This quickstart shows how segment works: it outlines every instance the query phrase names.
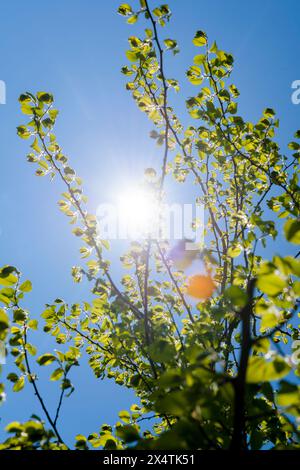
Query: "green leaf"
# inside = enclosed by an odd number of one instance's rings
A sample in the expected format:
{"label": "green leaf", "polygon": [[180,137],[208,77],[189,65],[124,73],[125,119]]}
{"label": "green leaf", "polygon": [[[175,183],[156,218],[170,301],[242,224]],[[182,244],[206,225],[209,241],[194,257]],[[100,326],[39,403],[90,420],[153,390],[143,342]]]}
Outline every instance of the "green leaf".
{"label": "green leaf", "polygon": [[48,112],[49,115],[52,121],[56,121],[55,120],[59,112],[57,109],[50,109]]}
{"label": "green leaf", "polygon": [[295,258],[291,256],[281,257],[276,255],[273,259],[274,264],[275,264],[284,275],[289,275],[291,274],[299,277],[300,275],[300,260]]}
{"label": "green leaf", "polygon": [[27,316],[27,315],[26,311],[20,308],[16,310],[15,309],[13,316],[14,321],[17,322],[24,322],[26,320]]}
{"label": "green leaf", "polygon": [[18,136],[24,139],[28,139],[29,138],[31,134],[29,130],[28,130],[26,126],[18,126],[17,128],[17,132]]}
{"label": "green leaf", "polygon": [[0,331],[2,331],[8,328],[9,326],[9,318],[5,311],[6,310],[0,309]]}
{"label": "green leaf", "polygon": [[8,380],[13,383],[17,382],[18,379],[18,375],[15,373],[9,373],[7,376],[7,380]]}
{"label": "green leaf", "polygon": [[[39,435],[43,434],[44,429],[43,424],[39,419],[40,418],[36,418],[39,420],[37,421],[30,420],[25,423],[24,422],[25,432],[32,438],[33,438],[37,435]],[[35,415],[31,416],[34,417],[35,417]]]}
{"label": "green leaf", "polygon": [[177,416],[184,416],[187,411],[189,407],[188,399],[183,391],[174,391],[164,396],[157,401],[156,406],[157,411],[163,413],[171,414]]}
{"label": "green leaf", "polygon": [[229,248],[227,252],[228,256],[232,257],[230,258],[234,258],[238,256],[239,256],[242,251],[242,247],[238,244],[229,247]]}
{"label": "green leaf", "polygon": [[77,227],[72,230],[74,231],[72,231],[75,236],[80,237],[84,234],[84,230],[79,227]]}
{"label": "green leaf", "polygon": [[268,329],[269,329],[273,328],[279,324],[283,321],[282,315],[281,315],[275,311],[272,311],[272,309],[268,309],[262,316],[260,327],[260,332],[264,332]]}
{"label": "green leaf", "polygon": [[21,376],[15,383],[13,387],[13,391],[15,392],[19,392],[20,391],[24,388],[25,384],[25,377],[23,376]]}
{"label": "green leaf", "polygon": [[32,285],[31,281],[27,280],[25,282],[20,285],[19,289],[23,292],[30,292],[32,289]]}
{"label": "green leaf", "polygon": [[117,427],[116,431],[116,435],[121,438],[121,439],[127,443],[130,443],[138,440],[139,438],[139,434],[135,426],[131,425],[125,425],[127,426],[123,426]]}
{"label": "green leaf", "polygon": [[119,415],[120,419],[126,423],[130,423],[131,417],[130,413],[128,411],[124,410],[123,410],[119,412]]}
{"label": "green leaf", "polygon": [[270,347],[270,340],[267,338],[261,338],[256,341],[253,346],[253,351],[255,351],[257,353],[261,353],[265,354],[269,351]]}
{"label": "green leaf", "polygon": [[9,306],[11,302],[11,299],[4,294],[3,291],[0,291],[0,302],[4,304],[5,306]]}
{"label": "green leaf", "polygon": [[264,357],[260,356],[251,356],[249,360],[247,372],[247,383],[253,383],[268,382],[279,379],[287,375],[291,368],[283,358],[277,355],[270,363]]}
{"label": "green leaf", "polygon": [[37,363],[41,366],[48,365],[57,360],[56,356],[52,355],[54,354],[47,353],[45,354],[44,354],[37,359]]}
{"label": "green leaf", "polygon": [[292,150],[295,150],[296,151],[300,149],[300,144],[296,142],[291,142],[288,144],[288,148]]}
{"label": "green leaf", "polygon": [[5,427],[5,430],[9,433],[15,433],[21,431],[22,431],[22,426],[20,422],[14,421],[10,423]]}
{"label": "green leaf", "polygon": [[22,113],[28,115],[32,115],[33,113],[33,107],[25,103],[21,105],[21,109]]}
{"label": "green leaf", "polygon": [[225,296],[231,300],[234,305],[239,307],[243,307],[246,305],[248,298],[247,294],[240,288],[238,286],[232,285],[225,291]]}
{"label": "green leaf", "polygon": [[300,139],[300,130],[297,130],[294,135],[295,138]]}
{"label": "green leaf", "polygon": [[167,49],[174,49],[177,45],[177,41],[172,39],[166,39],[165,38],[164,43]]}
{"label": "green leaf", "polygon": [[260,450],[264,442],[264,433],[259,429],[253,429],[250,436],[250,440],[251,450]]}
{"label": "green leaf", "polygon": [[128,16],[132,14],[132,10],[131,6],[128,3],[124,3],[120,5],[118,9],[118,13],[122,15],[123,16]]}
{"label": "green leaf", "polygon": [[280,384],[280,389],[277,396],[277,404],[280,406],[294,406],[292,405],[300,406],[300,387],[294,384],[292,384],[286,381],[282,381]]}
{"label": "green leaf", "polygon": [[50,377],[51,382],[52,381],[56,381],[60,379],[63,375],[64,374],[64,370],[62,368],[58,368],[54,370]]}
{"label": "green leaf", "polygon": [[158,8],[156,8],[153,10],[153,14],[158,17],[161,17],[163,13],[162,13],[161,9],[157,7]]}
{"label": "green leaf", "polygon": [[263,115],[267,118],[273,118],[275,115],[275,111],[271,108],[266,108],[263,113]]}
{"label": "green leaf", "polygon": [[277,275],[275,274],[263,274],[258,277],[257,284],[256,284],[259,289],[264,293],[271,296],[276,296],[280,294],[286,286],[286,281]]}
{"label": "green leaf", "polygon": [[19,98],[19,102],[22,103],[29,102],[31,101],[31,97],[27,94],[21,94]]}
{"label": "green leaf", "polygon": [[53,97],[50,93],[44,92],[38,92],[37,95],[37,97],[39,101],[47,104],[51,104],[53,101]]}
{"label": "green leaf", "polygon": [[138,53],[135,52],[131,50],[127,50],[129,51],[126,51],[126,57],[132,62],[134,62],[138,60]]}
{"label": "green leaf", "polygon": [[41,148],[39,146],[37,137],[33,140],[35,141],[31,144],[31,148],[37,152],[37,153],[41,153]]}
{"label": "green leaf", "polygon": [[38,321],[35,319],[33,319],[28,322],[28,327],[34,330],[37,330],[38,328]]}
{"label": "green leaf", "polygon": [[15,267],[7,266],[1,269],[0,270],[0,285],[7,286],[13,286],[17,281],[18,280],[16,276],[12,273],[16,271]]}
{"label": "green leaf", "polygon": [[207,44],[207,38],[206,34],[202,31],[197,31],[193,40],[193,44],[196,46],[200,47],[203,46]]}
{"label": "green leaf", "polygon": [[138,15],[134,15],[130,16],[127,20],[127,23],[130,24],[134,24],[136,23],[138,19]]}
{"label": "green leaf", "polygon": [[152,181],[156,178],[157,174],[155,169],[150,167],[151,168],[146,168],[144,173],[147,180],[147,181],[151,182]]}
{"label": "green leaf", "polygon": [[159,362],[163,363],[164,362],[168,362],[173,359],[176,353],[175,349],[173,344],[164,339],[160,339],[160,340],[155,341],[149,348],[150,355],[153,360]]}
{"label": "green leaf", "polygon": [[35,356],[37,352],[37,348],[31,344],[27,343],[26,346],[26,350],[31,354],[29,355]]}
{"label": "green leaf", "polygon": [[262,298],[256,302],[255,307],[255,313],[261,317],[260,330],[261,332],[265,332],[266,330],[274,327],[284,321],[284,317],[281,311],[274,305]]}
{"label": "green leaf", "polygon": [[290,219],[285,223],[284,228],[284,232],[287,240],[292,243],[296,244],[300,244],[300,220]]}
{"label": "green leaf", "polygon": [[237,103],[235,102],[230,102],[227,109],[229,113],[234,114],[236,114],[237,110]]}
{"label": "green leaf", "polygon": [[206,55],[204,54],[197,54],[199,55],[194,56],[194,63],[197,65],[201,65],[205,63],[206,59]]}

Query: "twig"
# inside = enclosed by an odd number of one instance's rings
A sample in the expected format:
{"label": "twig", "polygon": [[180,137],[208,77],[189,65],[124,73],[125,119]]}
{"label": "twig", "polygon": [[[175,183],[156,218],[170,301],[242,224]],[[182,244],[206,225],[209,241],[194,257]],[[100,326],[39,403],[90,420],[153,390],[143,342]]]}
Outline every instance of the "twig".
{"label": "twig", "polygon": [[160,246],[159,242],[157,239],[156,244],[157,246],[162,260],[164,265],[165,266],[170,277],[173,283],[182,302],[187,312],[191,322],[194,323],[194,319],[192,315],[191,310],[185,299],[185,298],[176,280],[173,275],[169,265]]}
{"label": "twig", "polygon": [[49,413],[42,397],[40,393],[36,384],[36,381],[33,374],[32,374],[27,352],[26,348],[27,342],[27,338],[26,325],[24,322],[24,327],[23,342],[22,340],[25,362],[27,371],[29,378],[29,380],[33,387],[36,395],[45,414],[57,438],[60,443],[65,444],[62,438],[61,437],[56,425],[56,421],[52,419]]}

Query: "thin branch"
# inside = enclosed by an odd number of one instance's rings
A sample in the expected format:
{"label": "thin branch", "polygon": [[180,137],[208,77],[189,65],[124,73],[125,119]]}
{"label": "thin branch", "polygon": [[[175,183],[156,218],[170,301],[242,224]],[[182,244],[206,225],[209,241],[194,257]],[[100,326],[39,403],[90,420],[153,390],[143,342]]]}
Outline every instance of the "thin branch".
{"label": "thin branch", "polygon": [[[61,391],[61,392],[58,403],[54,420],[54,421],[55,426],[58,420],[60,411],[62,406],[63,400],[65,394],[65,390],[67,390],[63,387]],[[67,371],[64,375],[64,381],[67,377],[68,373]]]}
{"label": "thin branch", "polygon": [[194,319],[190,308],[187,302],[186,301],[184,296],[176,280],[173,275],[169,265],[160,246],[159,241],[155,241],[158,248],[160,256],[162,260],[164,265],[166,268],[170,278],[172,281],[181,300],[187,312],[191,322],[194,323]]}
{"label": "thin branch", "polygon": [[248,303],[242,310],[240,313],[242,324],[242,336],[241,353],[237,376],[233,381],[235,394],[234,395],[234,407],[233,432],[230,449],[234,451],[240,451],[247,448],[246,439],[245,403],[246,383],[246,375],[252,342],[251,341],[251,333],[250,329],[251,325],[251,318],[253,307],[253,299],[255,283],[255,279],[252,279],[248,285]]}
{"label": "thin branch", "polygon": [[47,418],[49,423],[51,426],[57,438],[60,443],[65,444],[62,438],[61,437],[56,425],[56,423],[51,417],[49,413],[42,397],[38,389],[34,375],[31,370],[31,369],[26,348],[27,342],[27,336],[26,325],[24,322],[24,332],[22,342],[27,373],[29,377],[29,380],[33,387],[34,391]]}
{"label": "thin branch", "polygon": [[145,332],[146,344],[149,346],[151,340],[150,335],[150,331],[148,313],[148,292],[149,270],[149,261],[151,250],[151,242],[149,239],[147,242],[146,256],[145,265],[144,286],[144,300],[143,298],[144,304],[144,324]]}

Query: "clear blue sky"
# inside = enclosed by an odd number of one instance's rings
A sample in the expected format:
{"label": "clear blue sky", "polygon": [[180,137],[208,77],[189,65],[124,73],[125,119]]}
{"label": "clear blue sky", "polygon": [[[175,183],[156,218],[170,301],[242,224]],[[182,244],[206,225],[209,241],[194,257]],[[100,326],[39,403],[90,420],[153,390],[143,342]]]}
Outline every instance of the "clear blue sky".
{"label": "clear blue sky", "polygon": [[[0,105],[1,130],[0,217],[0,264],[17,265],[26,278],[32,279],[34,289],[25,302],[34,317],[38,317],[44,305],[59,296],[73,303],[90,296],[87,284],[75,285],[70,276],[70,268],[79,261],[77,240],[71,235],[66,218],[58,211],[57,202],[62,188],[58,182],[50,183],[47,178],[40,179],[33,176],[33,168],[25,161],[29,143],[16,137],[15,127],[25,121],[19,110],[17,99],[21,92],[45,90],[54,93],[60,114],[56,131],[58,138],[79,174],[83,177],[92,208],[105,201],[118,190],[124,180],[131,181],[140,179],[146,166],[159,166],[160,155],[148,135],[151,127],[145,116],[137,110],[129,94],[124,87],[124,78],[119,71],[126,62],[124,54],[127,47],[127,37],[136,32],[140,25],[128,26],[116,12],[119,1],[73,0],[42,2],[35,0],[5,0],[1,5],[0,52],[1,61],[0,78],[7,84],[7,105]],[[291,82],[300,78],[299,61],[300,52],[299,29],[300,2],[293,0],[253,0],[247,3],[236,0],[217,1],[199,0],[169,1],[173,14],[173,21],[163,35],[178,39],[181,54],[172,59],[169,76],[180,79],[184,98],[197,91],[186,82],[184,73],[196,52],[191,42],[195,30],[202,29],[224,49],[232,52],[235,57],[234,80],[241,92],[240,111],[246,119],[258,119],[261,110],[268,106],[276,109],[280,119],[279,141],[284,147],[300,124],[300,105],[291,105]],[[77,391],[66,401],[63,409],[64,429],[63,434],[70,443],[76,433],[89,433],[98,430],[101,423],[107,422],[113,424],[117,419],[118,410],[128,407],[135,401],[132,393],[108,381],[97,381],[87,367],[82,365],[72,377]],[[0,410],[2,428],[10,421],[28,419],[32,412],[43,415],[28,385],[22,394],[8,393],[7,403]],[[40,385],[51,408],[56,404],[57,384],[44,386],[40,379]],[[47,335],[38,335],[32,340],[38,342],[41,353],[53,347]],[[178,112],[183,113],[184,107],[178,103]],[[175,194],[178,189],[169,187]]]}

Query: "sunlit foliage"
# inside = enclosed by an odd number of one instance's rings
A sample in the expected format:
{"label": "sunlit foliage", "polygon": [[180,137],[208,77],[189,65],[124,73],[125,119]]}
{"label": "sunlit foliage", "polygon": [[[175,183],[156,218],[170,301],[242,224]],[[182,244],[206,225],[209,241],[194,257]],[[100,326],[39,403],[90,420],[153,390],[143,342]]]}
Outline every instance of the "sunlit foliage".
{"label": "sunlit foliage", "polygon": [[[179,53],[177,41],[164,33],[171,18],[169,5],[151,6],[147,0],[121,4],[119,10],[133,29],[126,55],[128,62],[121,70],[128,80],[126,85],[140,110],[153,122],[152,138],[162,149],[161,173],[146,169],[154,176],[153,187],[163,198],[165,177],[169,177],[184,185],[194,185],[198,192],[197,203],[204,204],[207,217],[205,228],[206,247],[200,254],[207,271],[188,279],[183,270],[193,259],[169,257],[169,243],[156,240],[134,241],[121,259],[127,272],[121,280],[113,280],[110,268],[108,243],[102,239],[95,216],[88,211],[81,180],[72,167],[54,133],[58,112],[55,108],[53,96],[46,92],[21,94],[19,102],[28,122],[18,127],[18,135],[31,143],[27,160],[34,165],[36,175],[61,179],[65,188],[58,204],[73,226],[73,233],[83,241],[80,251],[84,263],[71,269],[74,281],[79,283],[85,276],[91,284],[94,301],[70,305],[60,298],[47,305],[39,321],[30,318],[24,297],[31,289],[31,283],[22,279],[16,267],[4,266],[0,273],[0,321],[1,337],[14,359],[15,367],[7,376],[15,393],[30,385],[39,400],[48,431],[39,418],[33,417],[26,423],[11,423],[7,429],[11,436],[1,445],[1,449],[65,449],[62,401],[75,390],[68,377],[69,369],[79,366],[82,355],[87,354],[90,366],[97,378],[107,377],[120,385],[134,390],[138,401],[130,409],[120,411],[118,424],[103,424],[100,432],[77,436],[74,446],[79,449],[97,448],[122,449],[129,445],[149,449],[261,449],[264,445],[278,449],[299,448],[299,432],[296,419],[300,412],[299,365],[291,359],[293,341],[300,339],[297,325],[300,264],[296,246],[300,241],[298,166],[300,151],[300,131],[296,132],[287,154],[282,153],[274,137],[279,123],[272,108],[264,109],[258,122],[253,123],[238,114],[239,91],[231,80],[234,57],[209,40],[205,32],[196,31],[194,38],[195,57],[185,76],[195,87],[195,93],[185,101],[191,124],[185,129],[171,104],[172,93],[180,93],[180,82],[167,74],[165,56]],[[46,402],[40,394],[37,380],[39,367],[49,367],[49,380],[58,382],[61,393],[55,416],[49,414]],[[40,356],[34,342],[34,330],[39,328],[55,339],[58,349]],[[289,242],[289,252],[267,260],[265,253],[269,240],[284,239]],[[134,36],[134,24],[138,21],[145,25],[145,33],[140,37]],[[189,294],[198,299],[192,303]]]}

